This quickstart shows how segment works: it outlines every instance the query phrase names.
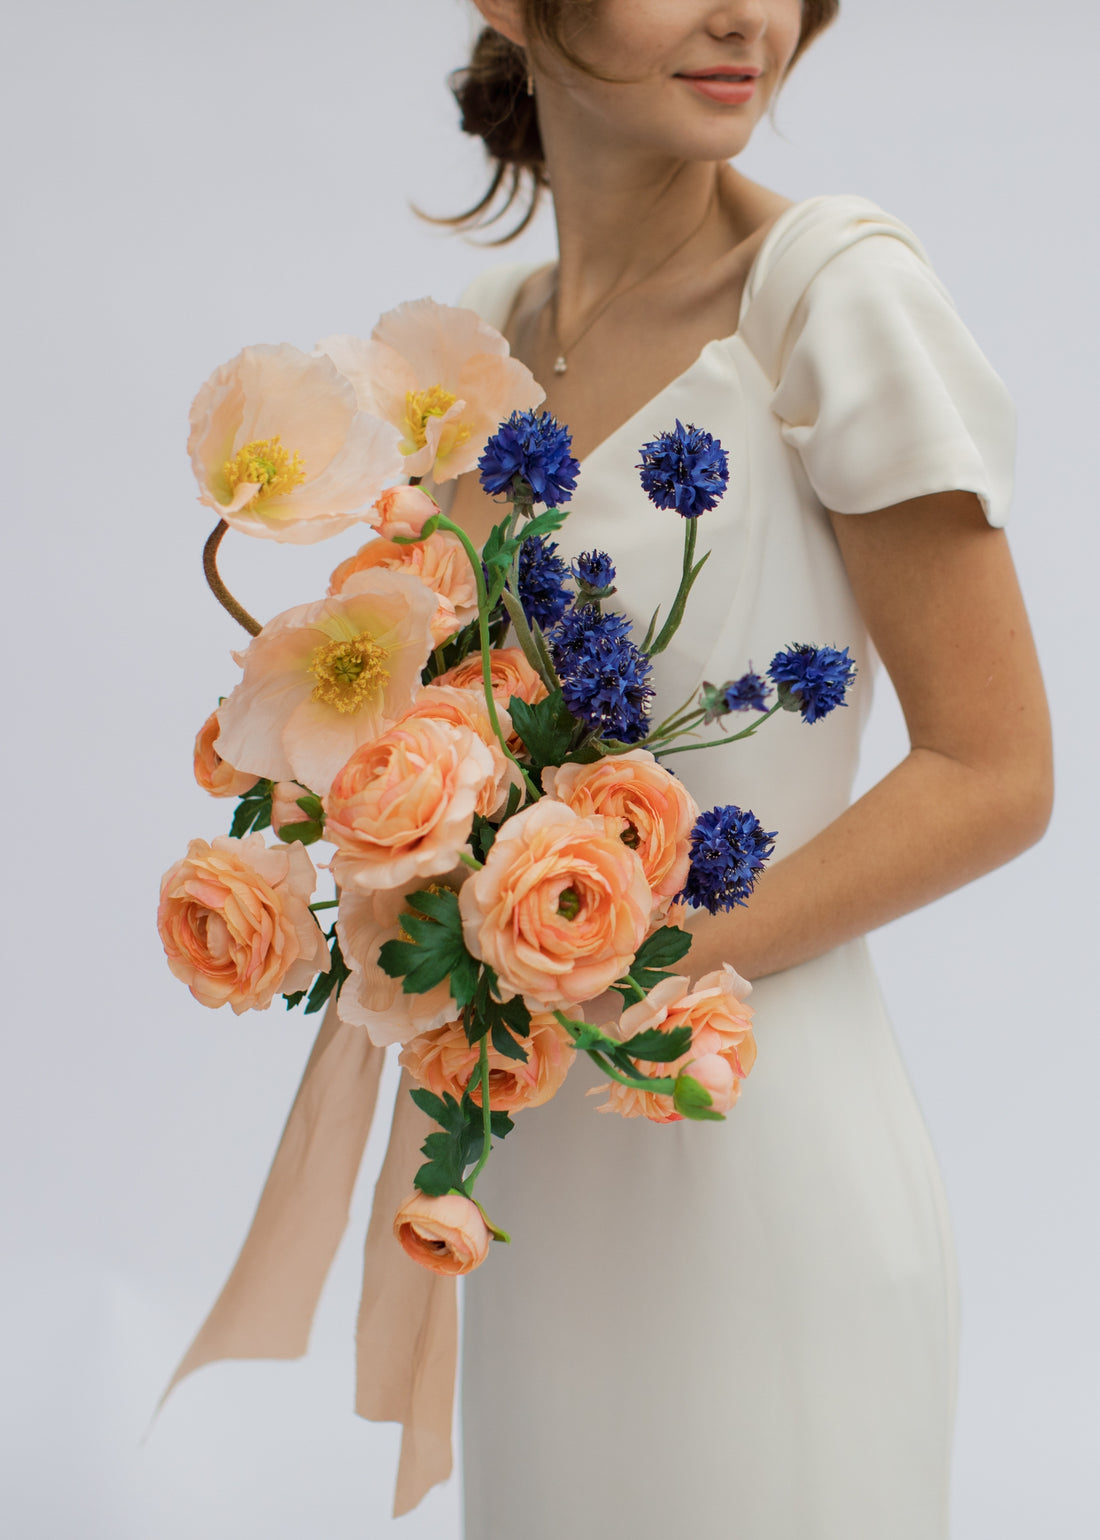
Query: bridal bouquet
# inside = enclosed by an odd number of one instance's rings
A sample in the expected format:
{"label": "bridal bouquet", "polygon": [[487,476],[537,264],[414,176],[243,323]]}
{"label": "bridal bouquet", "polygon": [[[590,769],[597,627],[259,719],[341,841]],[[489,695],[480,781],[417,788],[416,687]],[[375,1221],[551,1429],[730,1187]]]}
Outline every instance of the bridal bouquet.
{"label": "bridal bouquet", "polygon": [[[841,703],[855,670],[846,650],[798,644],[776,654],[764,675],[752,671],[700,690],[661,720],[655,719],[651,666],[678,629],[705,556],[696,558],[698,522],[726,491],[727,453],[705,430],[678,422],[640,447],[639,476],[648,498],[682,524],[680,579],[642,637],[616,608],[614,554],[589,550],[567,566],[552,538],[566,520],[579,469],[566,428],[535,409],[544,393],[501,336],[471,312],[420,300],[384,315],[369,340],[331,336],[310,355],[287,345],[250,347],[212,374],[193,402],[189,449],[202,500],[219,518],[203,558],[210,587],[253,638],[235,657],[243,675],[197,734],[194,774],[212,796],[238,799],[228,835],[196,840],[163,878],[157,923],[170,968],[205,1006],[266,1010],[277,996],[312,1013],[328,1002],[376,1045],[400,1044],[416,1104],[437,1124],[393,1230],[409,1256],[438,1273],[466,1273],[484,1260],[491,1239],[509,1239],[474,1196],[477,1178],[518,1114],[553,1098],[580,1052],[607,1077],[602,1111],[656,1121],[723,1119],[756,1059],[747,985],[729,965],[694,981],[674,970],[691,945],[676,919],[687,905],[715,912],[745,902],[776,838],[736,805],[700,810],[666,759],[749,736],[780,709],[813,723]],[[226,529],[299,544],[337,535],[359,523],[372,537],[334,568],[327,594],[258,624],[224,587],[215,558]],[[502,512],[480,552],[431,492],[474,468]],[[616,1027],[591,1024],[585,1006],[612,990],[623,999]],[[321,898],[308,846],[327,843],[334,896]],[[748,712],[747,726],[727,732],[726,718]]]}

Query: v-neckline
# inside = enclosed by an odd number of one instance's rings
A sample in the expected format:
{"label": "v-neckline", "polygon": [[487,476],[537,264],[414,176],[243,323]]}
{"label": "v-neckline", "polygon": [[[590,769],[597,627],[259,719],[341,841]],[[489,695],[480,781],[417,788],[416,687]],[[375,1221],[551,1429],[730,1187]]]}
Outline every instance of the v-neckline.
{"label": "v-neckline", "polygon": [[[733,333],[706,341],[687,367],[644,402],[626,419],[595,445],[577,464],[582,469],[615,440],[641,416],[650,412],[655,403],[695,372],[710,349],[727,345],[735,339],[740,332],[748,305],[752,299],[752,288],[761,259],[773,244],[782,226],[797,212],[817,198],[810,198],[793,203],[772,221],[746,273],[741,296],[737,327]],[[503,305],[498,309],[502,330],[509,320],[522,284],[545,263],[523,263],[518,265],[518,274],[506,294]]]}

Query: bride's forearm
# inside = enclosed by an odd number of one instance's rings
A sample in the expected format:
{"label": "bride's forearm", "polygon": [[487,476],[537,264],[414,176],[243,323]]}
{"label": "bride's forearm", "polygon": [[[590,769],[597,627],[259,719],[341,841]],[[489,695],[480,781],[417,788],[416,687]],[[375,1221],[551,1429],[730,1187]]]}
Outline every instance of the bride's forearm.
{"label": "bride's forearm", "polygon": [[1041,837],[1049,815],[1049,794],[1038,768],[1033,774],[1019,764],[1000,774],[974,768],[935,751],[914,748],[900,764],[815,837],[784,858],[780,829],[776,854],[746,905],[714,916],[697,911],[687,922],[695,941],[681,967],[695,976],[730,962],[750,980],[802,963],[942,896],[1013,858]]}

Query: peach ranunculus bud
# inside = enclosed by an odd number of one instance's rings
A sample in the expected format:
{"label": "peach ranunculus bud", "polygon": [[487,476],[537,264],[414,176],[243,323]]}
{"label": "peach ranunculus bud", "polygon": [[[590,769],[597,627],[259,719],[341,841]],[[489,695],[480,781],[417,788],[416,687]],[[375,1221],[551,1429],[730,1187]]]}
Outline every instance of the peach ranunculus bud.
{"label": "peach ranunculus bud", "polygon": [[[490,818],[505,806],[512,785],[523,791],[522,773],[514,760],[506,757],[491,723],[483,691],[442,686],[435,682],[434,687],[423,689],[411,707],[399,721],[399,725],[417,717],[447,722],[474,732],[488,748],[493,764],[492,776],[483,786],[475,811]],[[512,721],[507,709],[498,704],[497,717],[506,740],[512,736]]]}
{"label": "peach ranunculus bud", "polygon": [[471,830],[479,797],[494,773],[491,754],[479,736],[470,730],[427,718],[408,718],[358,749],[337,774],[325,798],[326,838],[338,847],[330,866],[338,886],[367,890],[400,887],[416,879],[450,872],[457,864]]}
{"label": "peach ranunculus bud", "polygon": [[317,346],[354,385],[360,408],[397,428],[405,474],[444,482],[474,468],[490,436],[513,411],[534,408],[546,395],[524,364],[511,357],[506,339],[470,309],[446,306],[427,298],[404,303],[380,317],[369,341],[344,335],[325,338]]}
{"label": "peach ranunculus bud", "polygon": [[476,1203],[458,1192],[432,1197],[417,1190],[401,1206],[395,1216],[393,1227],[395,1237],[412,1260],[434,1272],[446,1275],[468,1274],[486,1259],[490,1242],[490,1232]]}
{"label": "peach ranunculus bud", "polygon": [[638,855],[621,842],[617,820],[581,817],[561,803],[545,798],[504,822],[481,870],[469,875],[458,895],[467,950],[496,970],[502,999],[522,995],[529,1006],[550,1010],[591,1000],[627,972],[647,930],[653,899]]}
{"label": "peach ranunculus bud", "polygon": [[291,831],[295,825],[308,825],[310,829],[302,831],[312,834],[312,838],[307,838],[303,843],[311,843],[319,834],[312,832],[317,829],[317,820],[310,817],[310,813],[299,805],[300,799],[313,796],[308,788],[295,781],[280,781],[273,784],[271,802],[271,829],[282,839],[284,830]]}
{"label": "peach ranunculus bud", "polygon": [[438,531],[415,545],[401,545],[380,537],[370,540],[354,555],[338,565],[330,580],[329,595],[338,594],[351,574],[376,568],[410,572],[426,584],[436,596],[437,606],[431,625],[433,645],[437,647],[477,616],[477,594],[476,581],[464,548],[458,537],[448,531]]}
{"label": "peach ranunculus bud", "polygon": [[213,747],[220,731],[219,710],[215,709],[206,720],[195,739],[193,763],[195,780],[202,789],[219,798],[239,797],[256,784],[259,776],[239,771],[220,756]]}
{"label": "peach ranunculus bud", "polygon": [[[639,1077],[673,1077],[682,1071],[704,1084],[709,1091],[719,1090],[712,1110],[725,1113],[740,1096],[741,1084],[755,1063],[756,1046],[751,1027],[753,1011],[745,1002],[751,987],[730,965],[702,976],[693,987],[683,974],[661,980],[646,997],[623,1012],[616,1033],[623,1040],[651,1027],[667,1031],[687,1025],[692,1029],[691,1047],[680,1059],[664,1064],[634,1060]],[[658,1123],[678,1120],[671,1095],[642,1091],[613,1082],[606,1087],[609,1099],[596,1110],[617,1112],[624,1117],[644,1116]],[[731,1087],[708,1066],[711,1056],[720,1056],[733,1074]]]}
{"label": "peach ranunculus bud", "polygon": [[439,890],[436,884],[416,879],[399,887],[361,892],[347,888],[340,893],[336,928],[343,956],[350,972],[341,989],[337,1008],[340,1019],[350,1025],[364,1028],[371,1041],[380,1046],[406,1042],[458,1018],[459,1010],[445,981],[422,993],[404,993],[401,979],[388,976],[379,965],[380,948],[388,941],[406,939],[401,917],[410,913],[408,894],[417,889]]}
{"label": "peach ranunculus bud", "polygon": [[609,756],[590,764],[568,764],[544,769],[542,779],[545,792],[584,816],[598,815],[623,818],[626,825],[621,836],[638,853],[654,896],[668,901],[682,890],[688,874],[692,830],[701,810],[678,778],[658,763],[652,753],[637,748],[617,756]]}
{"label": "peach ranunculus bud", "polygon": [[[551,1013],[533,1013],[528,1038],[517,1040],[527,1051],[525,1062],[500,1053],[490,1044],[488,1048],[490,1104],[493,1109],[511,1113],[546,1103],[559,1091],[576,1056],[572,1038]],[[462,1022],[456,1020],[409,1040],[400,1056],[400,1062],[421,1085],[440,1097],[449,1094],[460,1101],[479,1058],[479,1045],[469,1045]],[[480,1086],[470,1095],[481,1106]]]}
{"label": "peach ranunculus bud", "polygon": [[199,489],[199,500],[238,531],[294,543],[310,543],[338,533],[356,521],[374,522],[371,507],[387,483],[402,473],[404,462],[396,427],[359,409],[354,388],[328,357],[308,354],[288,344],[250,346],[218,368],[201,388],[191,408],[188,450]]}
{"label": "peach ranunculus bud", "polygon": [[261,834],[255,833],[241,839],[219,835],[210,844],[198,838],[190,842],[187,855],[166,873],[161,883],[158,928],[170,968],[201,1004],[215,1008],[227,1003],[237,1015],[249,1009],[266,1010],[276,993],[294,993],[307,988],[318,972],[328,972],[331,965],[327,943],[308,905],[316,884],[314,866],[300,843],[268,848]]}
{"label": "peach ranunculus bud", "polygon": [[739,1082],[728,1059],[717,1053],[709,1053],[691,1060],[684,1072],[701,1085],[711,1098],[711,1110],[724,1115],[732,1108],[739,1094]]}
{"label": "peach ranunculus bud", "polygon": [[337,771],[360,745],[375,738],[408,708],[420,687],[420,673],[432,650],[431,623],[436,607],[436,597],[420,580],[406,573],[377,570],[352,575],[338,596],[289,609],[268,622],[243,652],[233,654],[245,671],[242,681],[218,709],[221,728],[216,750],[238,766],[275,781],[296,780],[323,795]]}
{"label": "peach ranunculus bud", "polygon": [[393,541],[398,537],[411,538],[418,537],[427,520],[440,511],[439,504],[421,487],[402,484],[388,489],[376,501],[373,508],[374,521],[380,535],[386,540]]}

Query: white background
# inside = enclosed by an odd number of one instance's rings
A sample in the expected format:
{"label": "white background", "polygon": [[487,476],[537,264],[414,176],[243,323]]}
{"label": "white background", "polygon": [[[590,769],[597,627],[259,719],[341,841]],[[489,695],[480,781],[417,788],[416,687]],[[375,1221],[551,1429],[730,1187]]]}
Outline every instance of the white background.
{"label": "white background", "polygon": [[[225,811],[191,784],[192,734],[237,673],[227,654],[242,636],[203,588],[198,557],[211,517],[197,506],[184,448],[189,400],[211,369],[246,343],[368,331],[381,310],[426,292],[447,303],[491,256],[416,222],[406,200],[445,212],[471,201],[481,182],[481,146],[460,136],[443,75],[464,58],[471,16],[462,0],[113,0],[38,0],[11,13],[2,47],[6,300],[4,359],[5,665],[6,1029],[0,1122],[4,1254],[0,1529],[14,1540],[337,1540],[388,1535],[397,1432],[352,1416],[352,1342],[360,1249],[384,1127],[368,1151],[352,1224],[322,1302],[309,1358],[294,1364],[235,1364],[204,1369],[175,1392],[146,1444],[140,1442],[156,1398],[221,1284],[243,1235],[312,1038],[313,1023],[277,1010],[241,1018],[202,1010],[165,969],[152,920],[158,879],[193,835],[223,832]],[[944,1167],[957,1233],[965,1308],[954,1531],[963,1540],[1084,1539],[1099,1534],[1097,1364],[1096,774],[1095,569],[1096,276],[1100,267],[1095,181],[1100,23],[1092,0],[846,0],[842,24],[813,48],[743,165],[785,195],[862,192],[912,223],[1020,408],[1019,482],[1011,534],[1055,709],[1060,770],[1056,819],[1044,843],[997,874],[874,937],[899,1037]],[[294,548],[229,536],[223,564],[230,585],[262,616],[319,594],[339,546]],[[453,1540],[460,1533],[454,1480],[399,1525],[406,1540]],[[864,784],[904,750],[896,708],[883,693],[869,734]],[[553,233],[545,221],[506,256],[549,256]]]}

